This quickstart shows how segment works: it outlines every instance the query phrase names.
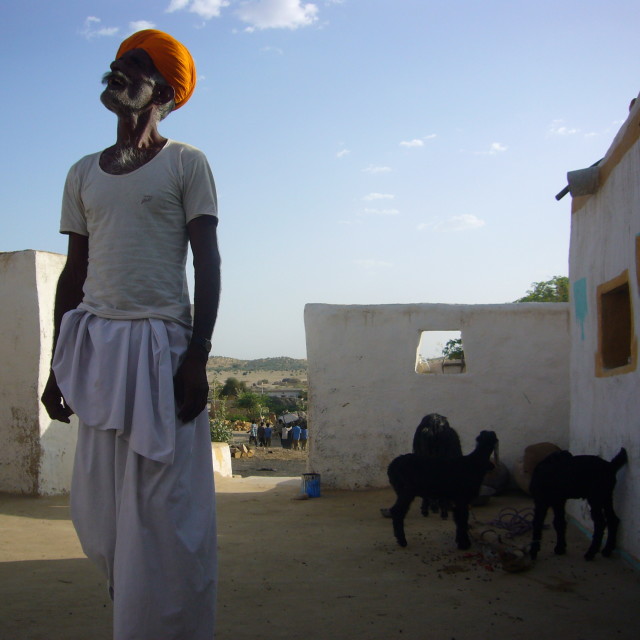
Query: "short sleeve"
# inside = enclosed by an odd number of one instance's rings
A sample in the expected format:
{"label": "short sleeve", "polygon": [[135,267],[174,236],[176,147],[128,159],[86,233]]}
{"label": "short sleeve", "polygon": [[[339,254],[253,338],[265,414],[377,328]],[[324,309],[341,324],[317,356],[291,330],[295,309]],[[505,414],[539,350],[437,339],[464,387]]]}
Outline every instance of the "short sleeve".
{"label": "short sleeve", "polygon": [[69,171],[65,184],[63,193],[60,226],[60,233],[67,234],[72,233],[76,233],[80,235],[89,236],[88,232],[84,207],[82,202],[79,175],[78,174],[78,166],[76,163]]}
{"label": "short sleeve", "polygon": [[218,213],[217,202],[217,197],[214,179],[208,162],[205,155],[198,149],[192,148],[182,153],[183,185],[183,204],[186,224],[198,216],[207,215],[217,217]]}

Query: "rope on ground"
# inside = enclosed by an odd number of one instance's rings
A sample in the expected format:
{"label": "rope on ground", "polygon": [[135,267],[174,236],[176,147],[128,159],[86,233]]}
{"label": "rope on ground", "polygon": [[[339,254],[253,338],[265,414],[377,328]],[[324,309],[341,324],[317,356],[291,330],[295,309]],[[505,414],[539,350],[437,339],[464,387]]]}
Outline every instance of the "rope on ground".
{"label": "rope on ground", "polygon": [[487,524],[496,528],[501,529],[506,531],[505,538],[513,538],[524,534],[532,530],[534,512],[532,508],[525,508],[520,510],[510,507],[506,507],[501,510],[496,519],[488,522]]}
{"label": "rope on ground", "polygon": [[[490,528],[483,529],[479,536],[473,536],[481,550],[480,554],[487,568],[500,564],[506,572],[519,572],[528,570],[533,564],[529,552],[529,543],[523,547],[515,545],[513,539],[517,536],[523,535],[532,529],[533,509],[527,508],[520,510],[508,507],[500,511],[497,518],[486,523],[482,523],[474,518],[476,524],[485,525]],[[499,534],[497,530],[502,530]]]}

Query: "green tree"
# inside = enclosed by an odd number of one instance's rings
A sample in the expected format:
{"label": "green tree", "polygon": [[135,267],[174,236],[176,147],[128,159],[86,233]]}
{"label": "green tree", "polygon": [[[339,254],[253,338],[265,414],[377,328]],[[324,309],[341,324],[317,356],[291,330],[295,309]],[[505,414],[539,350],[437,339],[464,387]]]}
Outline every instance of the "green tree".
{"label": "green tree", "polygon": [[448,340],[443,349],[442,354],[445,359],[452,360],[462,360],[464,357],[464,353],[462,345],[462,338],[457,338]]}
{"label": "green tree", "polygon": [[268,410],[273,413],[278,414],[282,413],[286,411],[291,407],[292,403],[286,399],[264,395],[264,401],[265,405]]}
{"label": "green tree", "polygon": [[228,377],[220,391],[220,396],[239,396],[246,391],[246,383],[240,382],[237,378],[233,377]]}
{"label": "green tree", "polygon": [[262,414],[262,410],[265,405],[264,396],[248,391],[244,391],[239,396],[237,400],[236,406],[246,411],[249,418],[252,420],[260,419]]}
{"label": "green tree", "polygon": [[569,302],[569,278],[565,276],[553,276],[550,280],[532,283],[531,287],[525,296],[515,301],[516,303],[527,302]]}

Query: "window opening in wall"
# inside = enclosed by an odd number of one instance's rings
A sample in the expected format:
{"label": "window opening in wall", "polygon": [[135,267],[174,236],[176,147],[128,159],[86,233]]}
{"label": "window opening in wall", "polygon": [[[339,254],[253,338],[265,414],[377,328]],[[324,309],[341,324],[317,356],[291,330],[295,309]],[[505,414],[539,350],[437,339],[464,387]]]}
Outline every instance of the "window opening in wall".
{"label": "window opening in wall", "polygon": [[416,357],[415,372],[423,374],[458,374],[466,371],[466,365],[461,330],[449,330],[447,331],[421,331]]}
{"label": "window opening in wall", "polygon": [[627,270],[618,277],[598,287],[598,352],[596,358],[596,375],[601,376],[616,375],[635,370],[637,357],[637,347],[634,332],[630,290]]}

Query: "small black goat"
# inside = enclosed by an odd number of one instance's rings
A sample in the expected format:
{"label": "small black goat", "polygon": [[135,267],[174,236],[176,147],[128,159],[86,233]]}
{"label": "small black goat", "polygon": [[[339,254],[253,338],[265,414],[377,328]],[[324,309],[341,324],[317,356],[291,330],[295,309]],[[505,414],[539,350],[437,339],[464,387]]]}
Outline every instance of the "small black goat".
{"label": "small black goat", "polygon": [[397,495],[396,503],[390,509],[394,534],[400,546],[405,547],[407,543],[404,530],[404,519],[412,502],[416,496],[428,499],[441,499],[453,502],[454,519],[456,526],[456,542],[459,549],[468,549],[471,543],[468,534],[468,523],[469,503],[478,496],[483,477],[493,467],[489,459],[499,440],[494,431],[482,431],[476,439],[476,448],[471,454],[450,460],[435,458],[425,458],[414,453],[402,455],[394,459],[388,467],[388,478]]}
{"label": "small black goat", "polygon": [[[456,431],[450,426],[447,418],[437,413],[432,413],[423,417],[415,432],[413,442],[413,453],[426,458],[438,458],[448,460],[463,456],[459,437]],[[449,504],[446,499],[431,500],[424,498],[422,504],[421,511],[424,516],[428,516],[430,508],[435,514],[439,510],[442,519],[447,519],[448,515]]]}
{"label": "small black goat", "polygon": [[553,524],[557,535],[555,551],[560,556],[566,552],[566,530],[565,507],[567,499],[578,498],[586,498],[589,504],[594,525],[594,531],[591,544],[584,557],[588,560],[592,560],[600,549],[605,528],[608,529],[607,541],[602,551],[602,556],[609,557],[616,546],[616,538],[619,520],[613,508],[612,497],[618,471],[627,461],[627,451],[623,448],[610,462],[594,455],[581,455],[573,456],[569,451],[559,451],[551,454],[542,460],[534,469],[529,489],[535,503],[535,513],[533,523],[533,537],[530,553],[533,560],[537,557],[540,547],[544,522],[548,508],[552,507],[554,514]]}

